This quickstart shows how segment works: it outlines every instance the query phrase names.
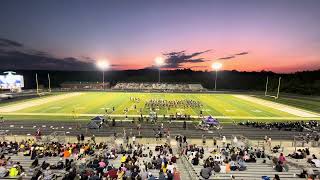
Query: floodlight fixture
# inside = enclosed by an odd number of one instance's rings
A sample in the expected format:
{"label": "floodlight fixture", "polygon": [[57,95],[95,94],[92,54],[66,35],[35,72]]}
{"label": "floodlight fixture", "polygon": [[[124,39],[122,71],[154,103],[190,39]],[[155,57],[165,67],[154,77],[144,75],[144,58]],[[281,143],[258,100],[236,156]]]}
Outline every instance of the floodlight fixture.
{"label": "floodlight fixture", "polygon": [[106,60],[100,60],[96,62],[96,66],[101,70],[102,70],[102,81],[103,91],[105,88],[104,71],[108,69],[109,69],[110,65],[108,61]]}
{"label": "floodlight fixture", "polygon": [[218,62],[214,62],[211,67],[213,67],[211,68],[215,70],[215,82],[214,89],[216,92],[217,87],[217,83],[218,71],[219,70],[222,68],[222,63]]}
{"label": "floodlight fixture", "polygon": [[214,62],[212,65],[212,69],[214,69],[216,71],[222,68],[222,63],[218,62]]}

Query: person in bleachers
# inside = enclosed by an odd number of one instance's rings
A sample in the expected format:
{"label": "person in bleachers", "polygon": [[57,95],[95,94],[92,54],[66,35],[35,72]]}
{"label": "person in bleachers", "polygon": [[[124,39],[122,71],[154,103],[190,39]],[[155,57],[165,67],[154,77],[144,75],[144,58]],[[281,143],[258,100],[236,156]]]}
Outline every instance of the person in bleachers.
{"label": "person in bleachers", "polygon": [[230,163],[230,167],[231,171],[235,171],[239,169],[238,168],[237,163],[233,160],[231,159]]}
{"label": "person in bleachers", "polygon": [[307,171],[308,170],[304,169],[303,170],[300,174],[296,175],[301,178],[307,178],[308,176]]}
{"label": "person in bleachers", "polygon": [[283,171],[283,167],[281,163],[281,161],[278,161],[275,166],[274,169],[278,172],[282,172]]}
{"label": "person in bleachers", "polygon": [[149,172],[148,176],[148,180],[156,180],[156,178]]}
{"label": "person in bleachers", "polygon": [[218,162],[214,162],[214,164],[213,168],[214,172],[219,173],[221,170],[221,168]]}
{"label": "person in bleachers", "polygon": [[241,157],[238,161],[238,170],[241,171],[245,171],[246,170],[246,166],[245,162]]}
{"label": "person in bleachers", "polygon": [[10,169],[9,172],[9,176],[14,177],[19,175],[20,173],[17,165],[13,165]]}
{"label": "person in bleachers", "polygon": [[162,169],[160,169],[158,180],[166,180],[165,174],[164,173]]}
{"label": "person in bleachers", "polygon": [[193,158],[191,162],[192,162],[193,165],[199,165],[199,156],[197,153]]}
{"label": "person in bleachers", "polygon": [[286,160],[286,159],[283,153],[280,153],[280,155],[278,159],[281,163],[282,164],[284,164]]}
{"label": "person in bleachers", "polygon": [[38,168],[39,164],[38,158],[36,158],[31,164],[29,170],[30,171],[32,172],[33,171],[37,168]]}
{"label": "person in bleachers", "polygon": [[49,165],[46,169],[46,170],[43,171],[43,179],[46,180],[50,180],[54,178],[55,174],[51,171]]}
{"label": "person in bleachers", "polygon": [[0,168],[0,178],[4,178],[4,177],[8,176],[9,172],[5,167],[6,166],[1,165]]}
{"label": "person in bleachers", "polygon": [[203,177],[205,179],[209,179],[212,174],[212,170],[210,166],[206,167],[205,167],[201,169],[200,173],[201,177]]}
{"label": "person in bleachers", "polygon": [[303,159],[304,157],[303,153],[301,149],[298,149],[295,153],[287,155],[290,157],[296,159]]}
{"label": "person in bleachers", "polygon": [[278,174],[275,174],[274,178],[272,179],[275,180],[280,180],[280,178]]}

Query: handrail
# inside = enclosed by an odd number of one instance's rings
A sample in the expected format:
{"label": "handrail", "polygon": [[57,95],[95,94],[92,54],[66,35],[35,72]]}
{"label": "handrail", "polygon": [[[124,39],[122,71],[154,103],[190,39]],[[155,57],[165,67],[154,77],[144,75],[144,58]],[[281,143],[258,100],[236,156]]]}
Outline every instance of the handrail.
{"label": "handrail", "polygon": [[186,156],[186,155],[183,154],[181,157],[181,159],[183,163],[183,164],[187,170],[188,172],[188,176],[189,174],[190,179],[194,179],[196,180],[200,179],[200,176],[196,173],[194,168],[193,168],[191,164],[188,160]]}

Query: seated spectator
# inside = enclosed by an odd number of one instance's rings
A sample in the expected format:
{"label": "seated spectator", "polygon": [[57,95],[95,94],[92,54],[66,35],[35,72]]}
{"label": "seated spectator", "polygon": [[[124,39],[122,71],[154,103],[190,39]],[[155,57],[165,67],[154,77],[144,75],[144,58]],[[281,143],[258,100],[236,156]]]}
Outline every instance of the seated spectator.
{"label": "seated spectator", "polygon": [[296,175],[301,178],[307,178],[308,174],[307,175],[307,170],[303,169],[303,170],[300,174]]}
{"label": "seated spectator", "polygon": [[238,168],[239,171],[245,171],[246,169],[246,165],[244,160],[243,159],[239,159],[238,162],[239,167]]}
{"label": "seated spectator", "polygon": [[137,168],[134,168],[132,173],[131,174],[131,179],[138,179],[139,173]]}
{"label": "seated spectator", "polygon": [[71,154],[69,150],[67,149],[65,149],[63,153],[63,157],[65,158],[69,158]]}
{"label": "seated spectator", "polygon": [[118,171],[114,168],[112,167],[108,172],[104,174],[104,176],[112,179],[116,179],[117,177],[117,173]]}
{"label": "seated spectator", "polygon": [[64,164],[62,158],[59,158],[61,159],[57,162],[56,169],[63,169],[64,168]]}
{"label": "seated spectator", "polygon": [[275,180],[280,180],[280,178],[278,174],[275,174],[274,178],[272,179]]}
{"label": "seated spectator", "polygon": [[232,171],[236,171],[238,168],[237,163],[236,165],[235,161],[231,160],[230,163],[230,170]]}
{"label": "seated spectator", "polygon": [[127,159],[126,155],[124,153],[120,160],[121,163],[125,163]]}
{"label": "seated spectator", "polygon": [[194,157],[191,162],[192,162],[193,165],[198,165],[199,163],[199,158],[198,157]]}
{"label": "seated spectator", "polygon": [[47,167],[45,171],[43,171],[43,179],[46,180],[50,180],[54,178],[54,175],[50,169],[50,167]]}
{"label": "seated spectator", "polygon": [[203,177],[205,179],[209,179],[212,174],[212,172],[210,171],[212,171],[211,167],[205,167],[201,169],[200,173],[201,177]]}
{"label": "seated spectator", "polygon": [[280,155],[278,159],[281,163],[282,164],[284,164],[286,160],[285,155],[284,157],[283,153],[280,153]]}
{"label": "seated spectator", "polygon": [[9,176],[14,177],[19,175],[19,173],[18,166],[16,165],[12,165],[14,166],[10,168],[9,172]]}
{"label": "seated spectator", "polygon": [[161,180],[166,180],[165,174],[164,173],[162,169],[160,169],[159,175],[158,179]]}
{"label": "seated spectator", "polygon": [[39,162],[37,158],[32,162],[32,163],[30,167],[31,168],[33,169],[34,168],[38,166],[39,166]]}
{"label": "seated spectator", "polygon": [[274,168],[277,172],[282,172],[283,170],[283,168],[281,162],[282,161],[278,161],[278,162]]}
{"label": "seated spectator", "polygon": [[174,166],[173,174],[174,180],[180,180],[180,173]]}
{"label": "seated spectator", "polygon": [[167,171],[171,171],[169,172],[174,173],[174,166],[172,162],[169,162],[168,166],[167,167]]}
{"label": "seated spectator", "polygon": [[124,175],[124,172],[122,168],[120,166],[117,172],[117,178],[119,179],[123,179]]}
{"label": "seated spectator", "polygon": [[214,165],[213,170],[215,170],[213,171],[217,173],[221,171],[221,168],[218,162],[215,162]]}
{"label": "seated spectator", "polygon": [[148,179],[149,180],[156,180],[156,178],[150,173],[149,172]]}
{"label": "seated spectator", "polygon": [[0,178],[2,178],[8,176],[9,172],[8,171],[4,166],[0,166]]}
{"label": "seated spectator", "polygon": [[171,162],[174,163],[176,163],[176,160],[177,158],[174,154],[171,158]]}

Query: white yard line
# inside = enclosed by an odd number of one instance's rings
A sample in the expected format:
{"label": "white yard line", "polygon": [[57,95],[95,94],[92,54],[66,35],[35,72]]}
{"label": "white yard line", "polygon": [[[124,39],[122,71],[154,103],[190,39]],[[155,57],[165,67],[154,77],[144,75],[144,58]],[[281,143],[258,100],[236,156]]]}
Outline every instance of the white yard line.
{"label": "white yard line", "polygon": [[278,110],[291,114],[296,116],[303,117],[307,118],[320,117],[320,114],[319,114],[305,110],[294,107],[287,105],[282,104],[266,100],[246,95],[233,95],[234,97],[251,102],[257,104],[261,105]]}
{"label": "white yard line", "polygon": [[64,99],[76,96],[83,94],[84,93],[69,93],[65,94],[57,95],[41,98],[32,100],[15,104],[2,107],[0,107],[0,113],[4,113],[13,112],[24,109],[29,108],[35,106],[43,105],[43,104],[47,103]]}
{"label": "white yard line", "polygon": [[[276,120],[300,120],[309,119],[311,118],[305,117],[283,117],[275,116],[277,117],[263,116],[214,116],[215,118],[220,119],[234,119],[253,120],[263,119]],[[4,113],[1,115],[9,115],[28,116],[74,116],[74,114],[72,113],[24,113],[12,112],[10,113]],[[77,114],[77,116],[82,117],[105,116],[103,115],[105,114]],[[125,117],[126,115],[124,114],[111,114],[108,116],[115,117]],[[140,117],[140,115],[136,114],[138,115],[127,115],[129,117]],[[314,120],[320,120],[320,117],[315,117],[311,119]],[[198,116],[190,116],[193,118],[198,118]],[[150,115],[143,115],[148,117]]]}

